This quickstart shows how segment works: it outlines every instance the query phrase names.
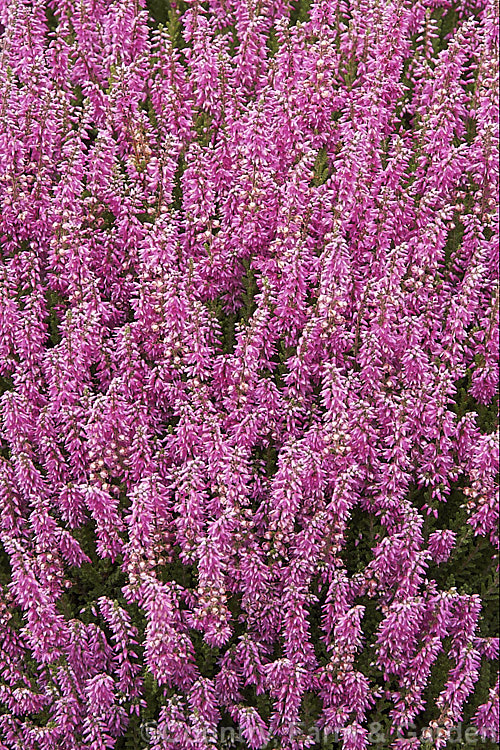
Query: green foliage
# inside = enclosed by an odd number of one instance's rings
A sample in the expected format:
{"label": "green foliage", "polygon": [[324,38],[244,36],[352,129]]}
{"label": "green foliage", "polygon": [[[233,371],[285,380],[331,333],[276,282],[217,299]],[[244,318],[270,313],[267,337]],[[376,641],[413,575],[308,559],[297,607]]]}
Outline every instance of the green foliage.
{"label": "green foliage", "polygon": [[[147,9],[150,17],[155,24],[160,24],[165,25],[172,20],[172,17],[175,13],[170,0],[147,0]],[[181,5],[186,5],[181,1]]]}
{"label": "green foliage", "polygon": [[48,317],[46,321],[46,325],[49,333],[48,338],[47,347],[51,348],[58,345],[61,340],[61,335],[59,330],[60,320],[58,309],[58,306],[60,310],[63,303],[63,298],[56,292],[49,289],[47,292],[47,297]]}
{"label": "green foliage", "polygon": [[[483,434],[488,434],[493,432],[498,428],[499,420],[498,402],[498,392],[490,405],[485,405],[478,402],[470,395],[471,379],[471,369],[469,369],[464,377],[455,384],[457,391],[454,404],[451,407],[460,419],[467,413],[474,412],[477,416],[477,425]],[[480,365],[481,361],[476,361],[475,365]]]}
{"label": "green foliage", "polygon": [[327,149],[324,145],[318,152],[314,166],[313,186],[317,187],[324,184],[327,180],[331,173],[327,152]]}
{"label": "green foliage", "polygon": [[298,23],[302,23],[307,22],[310,18],[309,14],[312,0],[293,0],[291,4],[290,21],[291,26],[297,25]]}
{"label": "green foliage", "polygon": [[182,207],[182,176],[185,169],[185,165],[184,154],[181,152],[178,159],[177,168],[174,177],[174,185],[172,193],[173,203],[173,208],[177,211],[181,211]]}
{"label": "green foliage", "polygon": [[240,323],[244,324],[248,322],[255,311],[257,307],[255,297],[258,291],[258,287],[256,281],[256,276],[251,264],[250,260],[244,258],[243,263],[246,272],[242,279],[243,292],[242,297],[242,304],[239,317]]}
{"label": "green foliage", "polygon": [[49,32],[53,32],[57,28],[58,22],[57,17],[52,9],[45,3],[44,10],[47,24]]}
{"label": "green foliage", "polygon": [[272,27],[267,38],[266,43],[272,57],[277,53],[279,49],[279,45],[277,36],[274,27]]}
{"label": "green foliage", "polygon": [[3,376],[0,376],[0,396],[5,392],[13,389],[13,382],[11,377],[7,375]]}
{"label": "green foliage", "polygon": [[96,551],[95,523],[89,521],[86,525],[74,530],[72,533],[86,555],[90,558],[90,562],[82,564],[80,568],[72,566],[68,568],[67,575],[72,585],[60,598],[60,607],[67,618],[78,617],[85,622],[93,621],[92,607],[102,595],[116,601],[125,606],[122,589],[126,582],[126,578],[121,569],[121,559],[113,562],[108,558],[101,558]]}

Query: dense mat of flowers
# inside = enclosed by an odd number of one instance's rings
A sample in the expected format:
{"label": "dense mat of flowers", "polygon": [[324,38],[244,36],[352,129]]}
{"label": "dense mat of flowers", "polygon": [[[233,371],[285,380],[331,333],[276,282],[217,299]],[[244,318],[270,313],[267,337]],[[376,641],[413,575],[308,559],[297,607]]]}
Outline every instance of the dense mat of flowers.
{"label": "dense mat of flowers", "polygon": [[313,724],[346,750],[368,747],[370,721],[381,728],[386,748],[424,748],[426,727],[434,730],[433,747],[445,747],[448,729],[467,719],[488,742],[497,740],[498,694],[494,593],[498,580],[498,435],[495,424],[498,347],[498,9],[495,0],[317,0],[195,0],[145,4],[140,0],[0,0],[0,369],[1,381],[0,534],[0,749],[141,748],[140,723],[159,722],[149,747],[194,750],[220,747],[220,725],[240,731],[240,747],[306,748]]}

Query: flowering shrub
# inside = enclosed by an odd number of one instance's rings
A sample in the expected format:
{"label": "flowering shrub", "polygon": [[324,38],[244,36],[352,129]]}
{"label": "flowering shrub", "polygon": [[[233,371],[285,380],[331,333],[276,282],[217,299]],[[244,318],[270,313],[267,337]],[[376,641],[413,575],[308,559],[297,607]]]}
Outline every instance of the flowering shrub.
{"label": "flowering shrub", "polygon": [[326,746],[362,750],[374,741],[368,727],[380,727],[383,748],[445,747],[453,727],[467,721],[490,747],[499,739],[495,592],[498,582],[498,433],[496,429],[498,338],[498,9],[494,0],[171,0],[36,0],[0,0],[0,376],[1,406],[0,509],[0,749],[141,749],[148,741],[139,727],[157,722],[149,747],[195,750],[223,747],[220,726],[239,731],[239,747],[298,749],[317,746],[310,730],[317,727]]}

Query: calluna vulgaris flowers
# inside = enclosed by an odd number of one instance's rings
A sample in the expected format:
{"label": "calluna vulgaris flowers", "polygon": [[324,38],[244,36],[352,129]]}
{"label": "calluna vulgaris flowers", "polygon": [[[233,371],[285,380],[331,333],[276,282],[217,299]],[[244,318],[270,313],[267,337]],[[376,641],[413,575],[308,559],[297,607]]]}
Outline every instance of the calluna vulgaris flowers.
{"label": "calluna vulgaris flowers", "polygon": [[383,747],[416,748],[446,746],[452,728],[465,721],[489,744],[498,741],[498,644],[494,596],[498,580],[498,434],[496,428],[498,337],[498,6],[491,0],[176,0],[0,0],[0,416],[0,746],[1,750],[142,748],[141,723],[158,722],[149,747],[196,750],[221,747],[220,726],[235,728],[242,748],[313,748],[313,725],[333,747],[362,750],[370,744],[370,724],[382,728]]}

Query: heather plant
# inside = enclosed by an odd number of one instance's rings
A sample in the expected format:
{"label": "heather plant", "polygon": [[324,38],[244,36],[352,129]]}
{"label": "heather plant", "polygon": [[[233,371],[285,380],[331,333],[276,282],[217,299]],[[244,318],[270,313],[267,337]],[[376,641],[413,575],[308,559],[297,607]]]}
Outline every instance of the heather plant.
{"label": "heather plant", "polygon": [[498,747],[498,592],[498,4],[490,0],[137,0],[0,0],[0,750],[184,750],[345,748]]}

